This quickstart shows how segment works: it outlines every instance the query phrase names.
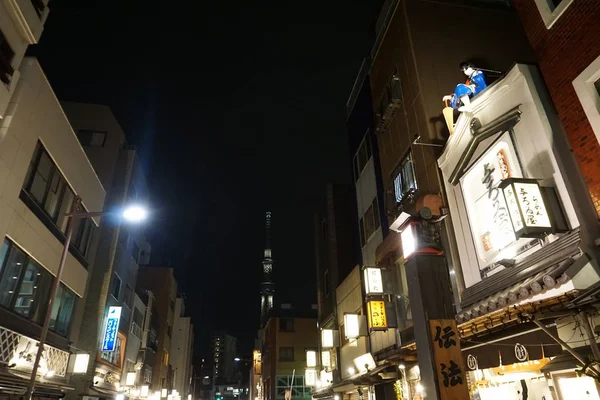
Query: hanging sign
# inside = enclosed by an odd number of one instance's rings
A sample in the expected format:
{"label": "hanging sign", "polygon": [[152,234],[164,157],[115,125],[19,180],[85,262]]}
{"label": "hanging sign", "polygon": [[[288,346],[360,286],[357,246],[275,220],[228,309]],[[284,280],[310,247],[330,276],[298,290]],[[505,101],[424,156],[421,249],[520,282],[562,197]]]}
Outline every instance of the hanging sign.
{"label": "hanging sign", "polygon": [[364,269],[365,291],[367,295],[375,295],[384,293],[383,288],[382,272],[380,268],[374,268],[370,267]]}
{"label": "hanging sign", "polygon": [[387,322],[385,306],[385,301],[370,301],[367,303],[368,313],[368,321],[369,329],[374,330],[386,330],[388,326],[387,327]]}
{"label": "hanging sign", "polygon": [[516,343],[515,346],[514,350],[516,359],[522,362],[527,361],[528,357],[528,353],[526,348],[522,345],[520,343]]}
{"label": "hanging sign", "polygon": [[107,351],[111,352],[115,350],[115,347],[117,339],[118,330],[122,307],[118,306],[110,306],[106,320],[105,328],[103,336],[102,345],[101,351]]}
{"label": "hanging sign", "polygon": [[439,385],[440,400],[444,400],[469,399],[468,388],[460,345],[460,339],[457,333],[456,320],[430,320],[430,339],[433,350]]}
{"label": "hanging sign", "polygon": [[469,354],[467,357],[467,365],[470,370],[474,370],[473,371],[478,369],[478,365],[477,360],[472,354]]}

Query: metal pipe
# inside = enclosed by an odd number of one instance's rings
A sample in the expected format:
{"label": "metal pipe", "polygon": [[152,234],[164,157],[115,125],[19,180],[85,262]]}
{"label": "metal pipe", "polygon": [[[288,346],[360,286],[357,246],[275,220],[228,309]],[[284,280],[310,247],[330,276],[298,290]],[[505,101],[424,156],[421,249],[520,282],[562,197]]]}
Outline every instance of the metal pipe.
{"label": "metal pipe", "polygon": [[559,344],[577,360],[583,365],[587,365],[588,361],[573,349],[565,342],[552,333],[541,321],[532,318],[531,321],[539,327],[543,331],[554,340]]}
{"label": "metal pipe", "polygon": [[595,360],[600,360],[600,349],[599,349],[595,339],[595,336],[591,328],[587,314],[585,311],[581,311],[578,315],[578,317],[589,339],[592,352],[594,356]]}
{"label": "metal pipe", "polygon": [[[47,308],[38,345],[38,349],[32,370],[31,375],[26,394],[25,399],[32,400],[35,387],[35,382],[47,335],[49,328],[53,305],[57,294],[67,257],[72,236],[74,222],[76,217],[72,215],[68,215],[67,218],[69,219],[65,236],[65,241],[56,276],[51,287]],[[71,207],[71,214],[74,214],[78,208],[81,201],[80,197],[76,196]]]}

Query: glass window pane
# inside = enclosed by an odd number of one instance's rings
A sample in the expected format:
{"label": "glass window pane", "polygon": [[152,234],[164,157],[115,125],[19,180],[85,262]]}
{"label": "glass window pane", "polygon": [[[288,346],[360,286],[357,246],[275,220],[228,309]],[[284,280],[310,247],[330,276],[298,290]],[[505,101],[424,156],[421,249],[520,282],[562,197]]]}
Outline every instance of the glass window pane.
{"label": "glass window pane", "polygon": [[71,316],[75,301],[75,297],[74,293],[61,284],[59,288],[53,308],[51,316],[50,329],[60,335],[65,336],[67,335]]}
{"label": "glass window pane", "polygon": [[26,261],[26,257],[25,253],[15,246],[11,246],[10,251],[0,282],[0,305],[7,307],[10,307],[15,294],[24,265]]}
{"label": "glass window pane", "polygon": [[59,212],[59,216],[57,219],[57,224],[59,228],[63,233],[66,232],[67,225],[70,218],[64,216],[65,214],[70,212],[74,198],[74,195],[70,187],[66,186],[64,192],[61,202]]}
{"label": "glass window pane", "polygon": [[34,298],[36,293],[38,277],[41,275],[40,269],[41,267],[29,259],[18,289],[18,293],[14,305],[14,311],[26,317],[29,317],[34,305]]}
{"label": "glass window pane", "polygon": [[373,206],[371,203],[371,205],[367,210],[365,213],[364,217],[365,225],[365,239],[368,240],[375,230],[374,214],[373,210]]}
{"label": "glass window pane", "polygon": [[63,189],[66,183],[62,177],[58,172],[53,175],[52,180],[44,207],[45,210],[52,219],[55,219],[59,203],[60,196]]}
{"label": "glass window pane", "polygon": [[372,206],[373,208],[373,213],[374,217],[375,229],[376,231],[378,229],[380,225],[379,216],[379,211],[377,202],[377,198],[376,196],[373,200]]}
{"label": "glass window pane", "polygon": [[364,219],[361,217],[359,221],[360,237],[361,243],[361,247],[363,247],[364,246],[366,242],[365,238]]}
{"label": "glass window pane", "polygon": [[359,167],[359,171],[362,172],[363,168],[364,168],[368,160],[366,146],[364,140],[360,148],[358,153]]}
{"label": "glass window pane", "polygon": [[10,243],[6,238],[3,242],[2,246],[0,249],[0,279],[1,277],[3,268],[7,254],[10,247]]}

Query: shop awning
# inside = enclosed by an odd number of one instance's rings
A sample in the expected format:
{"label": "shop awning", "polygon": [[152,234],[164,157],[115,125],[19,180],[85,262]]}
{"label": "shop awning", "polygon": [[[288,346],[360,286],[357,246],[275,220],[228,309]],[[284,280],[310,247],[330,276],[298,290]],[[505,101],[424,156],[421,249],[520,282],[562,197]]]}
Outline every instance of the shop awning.
{"label": "shop awning", "polygon": [[[517,359],[515,353],[515,346],[517,343],[522,345],[526,348],[528,355],[526,361],[539,360],[543,358],[561,355],[563,351],[561,346],[558,344],[548,335],[531,323],[527,323],[492,334],[471,337],[470,339],[461,343],[463,357],[465,365],[469,365],[468,360],[469,356],[475,357],[478,369],[485,369],[495,367],[499,367],[500,363],[506,366],[524,361]],[[549,328],[556,335],[556,327]]]}
{"label": "shop awning", "polygon": [[[552,243],[548,244],[517,264],[507,268],[464,290],[461,303],[462,311],[456,316],[459,324],[506,307],[529,299],[548,290],[558,288],[571,280],[581,267],[587,263],[588,259],[584,256],[579,247],[581,239],[579,230],[575,230],[564,235]],[[580,261],[575,266],[576,261]]]}
{"label": "shop awning", "polygon": [[[8,370],[0,370],[0,394],[24,396],[27,391],[29,380],[15,374]],[[61,398],[65,397],[67,391],[73,390],[74,388],[70,386],[51,383],[49,382],[44,383],[40,382],[35,383],[34,397],[55,398]]]}
{"label": "shop awning", "polygon": [[[583,367],[579,361],[574,358],[571,354],[564,350],[562,353],[558,355],[542,368],[541,367],[541,372],[545,373],[566,370],[570,370]],[[573,350],[586,359],[589,359],[591,354],[591,349],[588,345],[583,347],[575,348]]]}

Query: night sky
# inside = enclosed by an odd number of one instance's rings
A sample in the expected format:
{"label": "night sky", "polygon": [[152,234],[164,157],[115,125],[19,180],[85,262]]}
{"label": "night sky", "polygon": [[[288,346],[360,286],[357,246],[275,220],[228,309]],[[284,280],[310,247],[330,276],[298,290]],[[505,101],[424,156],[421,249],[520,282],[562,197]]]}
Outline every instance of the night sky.
{"label": "night sky", "polygon": [[187,295],[187,313],[192,317],[196,334],[196,360],[206,354],[211,329],[228,328],[238,337],[240,352],[249,354],[258,326],[262,251],[264,247],[264,211],[273,211],[273,254],[275,262],[276,300],[293,302],[300,305],[316,302],[312,225],[312,216],[324,194],[326,182],[351,183],[351,173],[344,119],[344,106],[363,58],[367,53],[378,0],[318,0],[266,2],[230,1],[126,1],[54,0],[41,42],[29,51],[38,58],[60,100],[109,104],[132,144],[137,146],[146,169],[154,214],[147,230],[153,249],[153,261],[168,263],[175,269],[181,291]]}

